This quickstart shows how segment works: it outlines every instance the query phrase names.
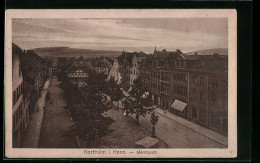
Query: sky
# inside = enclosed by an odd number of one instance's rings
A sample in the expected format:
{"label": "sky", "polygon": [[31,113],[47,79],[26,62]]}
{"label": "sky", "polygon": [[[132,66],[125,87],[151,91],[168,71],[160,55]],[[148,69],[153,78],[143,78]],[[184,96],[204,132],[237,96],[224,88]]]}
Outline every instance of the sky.
{"label": "sky", "polygon": [[45,47],[65,47],[89,49],[103,50],[130,51],[142,51],[148,53],[153,53],[155,46],[159,49],[174,50],[179,49],[184,52],[215,48],[228,48],[228,20],[224,18],[143,18],[108,19],[76,19],[58,18],[60,19],[49,18],[25,19],[17,18],[12,20],[12,38],[13,42],[23,49],[29,49]]}

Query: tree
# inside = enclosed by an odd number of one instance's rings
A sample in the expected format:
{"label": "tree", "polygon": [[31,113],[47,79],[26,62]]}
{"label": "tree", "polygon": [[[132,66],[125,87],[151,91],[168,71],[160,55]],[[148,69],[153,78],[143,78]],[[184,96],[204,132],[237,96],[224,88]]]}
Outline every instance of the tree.
{"label": "tree", "polygon": [[130,96],[128,102],[129,102],[128,106],[129,107],[125,109],[131,114],[135,114],[136,115],[135,118],[137,122],[138,124],[139,122],[140,115],[144,117],[145,115],[153,110],[152,106],[152,102],[150,97],[150,94],[144,89],[143,84],[140,78],[136,78],[138,79],[134,80],[132,88],[130,92]]}
{"label": "tree", "polygon": [[67,101],[71,102],[69,106],[73,122],[73,126],[71,128],[69,133],[74,136],[77,136],[83,140],[88,141],[88,147],[91,147],[93,140],[105,136],[113,130],[108,129],[110,125],[113,121],[111,117],[106,117],[104,113],[111,109],[110,107],[105,104],[105,96],[106,88],[107,84],[105,80],[107,77],[102,74],[91,73],[88,82],[87,81],[88,86],[80,89],[74,85],[68,83],[61,87],[71,91],[65,94]]}
{"label": "tree", "polygon": [[111,104],[114,100],[114,102],[118,102],[118,106],[116,107],[119,107],[119,102],[123,97],[124,99],[124,95],[123,92],[120,87],[116,82],[112,76],[108,81],[107,90],[107,92],[106,92],[109,97],[110,97],[111,101]]}
{"label": "tree", "polygon": [[71,115],[73,120],[73,124],[70,129],[69,134],[73,136],[77,136],[81,139],[87,141],[87,147],[91,147],[92,145],[93,140],[97,139],[95,138],[100,138],[112,132],[113,131],[109,129],[110,124],[114,121],[109,117],[99,116],[97,116],[97,113],[85,106],[80,106],[82,107],[75,107],[73,110]]}
{"label": "tree", "polygon": [[130,113],[131,108],[130,105],[131,101],[130,103],[130,98],[129,97],[125,97],[123,103],[124,106],[123,109],[125,111],[125,115],[128,116],[131,112]]}
{"label": "tree", "polygon": [[150,117],[150,121],[152,125],[152,137],[156,138],[155,137],[155,126],[157,125],[159,118],[159,117],[157,114],[156,116],[154,112],[152,112]]}
{"label": "tree", "polygon": [[50,95],[49,91],[47,91],[46,96],[45,100],[46,98],[46,102],[50,100]]}

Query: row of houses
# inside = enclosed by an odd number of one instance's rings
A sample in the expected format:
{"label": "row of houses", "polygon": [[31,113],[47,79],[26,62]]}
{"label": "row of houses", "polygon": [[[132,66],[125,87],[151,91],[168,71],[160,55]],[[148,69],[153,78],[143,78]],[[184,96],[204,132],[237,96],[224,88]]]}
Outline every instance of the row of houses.
{"label": "row of houses", "polygon": [[16,148],[21,147],[22,143],[23,136],[26,132],[31,115],[33,112],[37,101],[40,96],[40,92],[45,82],[52,74],[50,63],[45,61],[45,60],[37,55],[33,50],[23,51],[21,48],[14,44],[12,44],[12,92],[13,90],[12,97],[12,102],[13,106],[12,110],[13,142],[13,147]]}
{"label": "row of houses", "polygon": [[165,50],[159,51],[155,48],[154,53],[149,55],[142,52],[135,52],[131,53],[123,51],[121,56],[119,57],[121,67],[122,79],[122,86],[125,91],[128,91],[136,78],[140,77],[148,91],[152,94],[151,98],[158,107],[169,110],[173,113],[193,122],[209,128],[227,136],[228,118],[228,56],[226,55],[211,54],[207,55],[198,55],[198,52],[191,55],[184,54],[180,50],[172,51],[167,51]]}

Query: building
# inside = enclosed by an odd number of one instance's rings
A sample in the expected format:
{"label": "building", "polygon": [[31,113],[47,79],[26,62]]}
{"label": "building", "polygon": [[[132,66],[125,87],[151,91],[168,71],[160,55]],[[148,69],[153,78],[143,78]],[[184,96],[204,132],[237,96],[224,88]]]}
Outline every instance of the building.
{"label": "building", "polygon": [[111,69],[108,75],[108,79],[107,77],[108,80],[112,78],[114,78],[114,80],[115,80],[117,84],[121,84],[122,78],[119,68],[119,66],[117,58],[114,58],[113,64]]}
{"label": "building", "polygon": [[144,62],[146,60],[147,56],[145,53],[141,52],[134,52],[132,53],[123,51],[121,60],[122,59],[121,63],[122,67],[122,86],[125,91],[128,91],[131,87],[132,84],[133,86],[133,82],[139,75],[139,69],[143,61]]}
{"label": "building", "polygon": [[24,100],[25,100],[28,107],[29,112],[29,116],[30,118],[35,108],[36,104],[37,101],[40,96],[41,91],[44,85],[44,84],[50,76],[50,68],[48,65],[47,60],[44,59],[39,56],[32,50],[24,50],[21,54],[21,62],[23,75],[24,85]]}
{"label": "building", "polygon": [[96,73],[105,73],[103,74],[108,75],[112,67],[112,66],[105,58],[101,57],[99,58],[95,58],[91,60],[92,67],[93,67]]}
{"label": "building", "polygon": [[155,48],[154,52],[155,53],[149,56],[148,56],[146,61],[141,67],[141,78],[144,84],[150,92],[151,94],[152,99],[156,105],[164,109],[170,109],[170,108],[172,101],[171,96],[172,98],[172,87],[171,82],[172,72],[171,74],[172,66],[172,60],[178,56],[183,53],[179,50],[173,51],[166,51],[166,49],[159,51]]}
{"label": "building", "polygon": [[208,55],[198,56],[198,59],[196,60],[196,64],[191,65],[189,72],[190,72],[190,78],[189,82],[190,90],[189,113],[189,119],[191,119],[195,122],[219,132],[226,135],[227,134],[228,120],[228,76],[227,69],[228,71],[227,55],[221,55],[215,54],[213,55]]}
{"label": "building", "polygon": [[78,85],[79,87],[83,87],[87,85],[87,81],[89,76],[89,74],[94,72],[94,68],[93,68],[90,60],[88,59],[84,60],[83,58],[81,58],[71,61],[74,63],[69,64],[69,66],[65,68],[65,72],[70,81],[71,82]]}
{"label": "building", "polygon": [[22,51],[19,47],[14,44],[12,44],[12,91],[13,89],[12,102],[13,106],[12,111],[12,124],[13,128],[12,129],[13,135],[12,139],[13,139],[12,143],[14,148],[19,148],[21,145],[22,140],[28,126],[29,120],[28,106],[26,102],[24,102],[24,98],[23,94],[24,90],[24,82],[22,68],[21,61],[21,57]]}
{"label": "building", "polygon": [[[132,84],[131,81],[139,75],[144,84],[144,87],[151,93],[151,97],[155,105],[163,109],[166,109],[179,116],[198,124],[216,131],[225,135],[227,134],[228,95],[227,78],[227,70],[228,66],[227,61],[227,55],[220,55],[216,54],[206,55],[199,55],[196,53],[189,55],[183,53],[179,50],[173,51],[165,51],[167,50],[158,51],[155,47],[154,54],[150,55],[146,55],[146,58],[142,58],[142,62],[138,63],[139,67],[135,68],[136,59],[132,53],[129,54],[125,52],[122,55],[123,87],[126,90]],[[133,74],[136,69],[141,73]]]}
{"label": "building", "polygon": [[34,86],[35,95],[34,93],[34,95],[37,100],[40,96],[40,92],[44,84],[47,80],[49,77],[49,68],[47,67],[47,63],[45,62],[43,58],[39,57],[35,52],[31,50],[26,50],[28,51],[24,51],[21,55],[22,65],[22,69],[24,73],[24,78],[29,84]]}
{"label": "building", "polygon": [[180,54],[174,56],[172,60],[171,73],[171,111],[174,113],[187,119],[189,118],[189,107],[190,93],[189,95],[190,90],[190,86],[189,77],[190,73],[188,67],[193,64],[196,60],[196,56],[183,54],[184,53],[178,53]]}
{"label": "building", "polygon": [[67,75],[71,83],[72,82],[73,84],[77,84],[79,87],[83,87],[87,85],[87,81],[89,76],[89,71],[90,71],[88,67],[84,66],[77,66],[73,67],[75,66],[71,67],[70,67],[67,72]]}
{"label": "building", "polygon": [[58,58],[54,57],[52,61],[52,66],[51,64],[52,70],[52,74],[53,76],[57,76],[58,74]]}
{"label": "building", "polygon": [[53,75],[53,66],[52,68],[54,58],[52,57],[47,57],[45,58],[48,69],[48,75],[50,79]]}

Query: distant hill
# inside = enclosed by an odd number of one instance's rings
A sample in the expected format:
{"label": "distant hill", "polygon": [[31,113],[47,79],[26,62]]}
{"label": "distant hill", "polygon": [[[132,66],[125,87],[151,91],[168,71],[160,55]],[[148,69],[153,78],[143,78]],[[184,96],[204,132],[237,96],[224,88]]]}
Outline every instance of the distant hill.
{"label": "distant hill", "polygon": [[85,49],[81,49],[65,47],[47,47],[43,48],[37,48],[33,49],[37,54],[43,57],[77,57],[82,55],[84,57],[98,57],[102,56],[107,57],[116,57],[118,56],[123,52],[119,51],[115,51],[99,50]]}
{"label": "distant hill", "polygon": [[199,55],[214,55],[212,54],[216,53],[220,55],[228,55],[228,49],[226,48],[218,48],[214,49],[210,49],[195,51],[185,53],[188,55],[193,55],[196,51],[198,54]]}

